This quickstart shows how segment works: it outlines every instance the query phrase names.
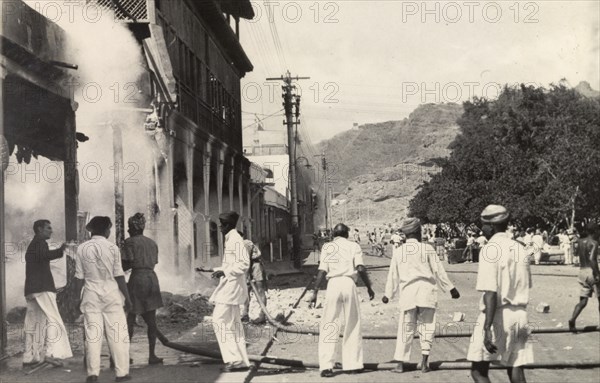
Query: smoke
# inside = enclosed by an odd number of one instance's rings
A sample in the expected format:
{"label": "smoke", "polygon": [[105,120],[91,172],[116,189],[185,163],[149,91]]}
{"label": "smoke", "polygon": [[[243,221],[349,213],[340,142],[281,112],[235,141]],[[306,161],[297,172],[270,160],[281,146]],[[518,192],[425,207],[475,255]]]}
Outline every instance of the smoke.
{"label": "smoke", "polygon": [[[77,131],[89,137],[89,141],[78,144],[79,197],[79,210],[95,215],[110,216],[114,223],[115,209],[114,180],[123,179],[125,191],[124,196],[125,217],[147,210],[148,171],[153,145],[145,134],[143,125],[147,113],[140,109],[150,108],[149,100],[145,100],[150,91],[140,88],[148,82],[141,48],[125,24],[116,22],[113,13],[97,7],[80,13],[72,2],[51,2],[56,6],[63,6],[63,18],[44,14],[45,1],[25,1],[28,5],[59,25],[67,34],[66,55],[72,64],[78,65],[78,70],[68,70],[74,79],[68,84],[78,105],[76,112]],[[26,303],[23,296],[25,263],[24,252],[33,235],[32,224],[36,219],[45,218],[51,220],[54,230],[52,241],[58,246],[65,238],[64,215],[64,183],[63,174],[56,176],[52,172],[63,168],[62,162],[53,162],[45,158],[32,159],[30,165],[18,164],[13,155],[9,160],[13,171],[5,177],[7,273],[7,303],[9,308]],[[170,268],[172,252],[166,247],[169,230],[156,230],[156,239],[160,249],[161,280],[167,285],[177,286],[177,279]],[[113,154],[113,129],[116,125],[122,134],[123,160],[116,163]],[[83,9],[87,6],[82,1],[79,6]],[[115,240],[113,230],[110,240]]]}

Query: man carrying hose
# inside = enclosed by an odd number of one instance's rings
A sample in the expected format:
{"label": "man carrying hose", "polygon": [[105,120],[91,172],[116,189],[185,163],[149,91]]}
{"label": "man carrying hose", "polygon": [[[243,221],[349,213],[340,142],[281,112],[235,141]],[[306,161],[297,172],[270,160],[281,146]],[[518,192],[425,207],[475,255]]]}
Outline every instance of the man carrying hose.
{"label": "man carrying hose", "polygon": [[407,237],[407,242],[395,250],[391,262],[385,289],[385,296],[381,299],[385,305],[398,293],[400,313],[396,348],[394,359],[399,363],[392,371],[396,373],[404,373],[404,363],[409,361],[412,347],[412,342],[415,330],[419,333],[421,343],[422,359],[422,372],[426,373],[430,371],[428,360],[436,327],[435,318],[438,285],[444,292],[449,291],[453,299],[459,298],[460,294],[448,278],[433,246],[426,243],[421,243],[421,221],[417,218],[410,218],[404,222],[401,229]]}
{"label": "man carrying hose", "polygon": [[375,295],[364,264],[360,245],[355,242],[348,240],[349,234],[349,229],[346,225],[339,223],[333,229],[333,241],[325,244],[322,249],[318,273],[313,293],[309,300],[311,308],[316,305],[318,288],[325,276],[328,280],[323,316],[320,324],[319,347],[319,363],[322,377],[332,377],[335,360],[336,346],[339,341],[339,336],[342,322],[345,326],[342,344],[342,367],[345,372],[352,373],[362,372],[363,366],[362,338],[360,315],[360,305],[355,284],[359,273],[367,289],[371,301]]}
{"label": "man carrying hose", "polygon": [[25,350],[23,354],[23,366],[31,366],[44,361],[71,358],[72,354],[67,332],[57,306],[56,299],[56,289],[50,266],[52,260],[63,257],[66,244],[55,250],[50,250],[46,241],[50,239],[53,232],[51,222],[47,220],[36,220],[33,225],[34,237],[27,249],[25,257],[26,264],[25,295],[27,302],[27,308],[24,325],[25,343]]}
{"label": "man carrying hose", "polygon": [[490,362],[497,360],[508,367],[507,372],[511,383],[526,382],[522,365],[533,363],[533,353],[532,346],[528,339],[531,330],[528,325],[527,306],[529,299],[529,291],[532,285],[530,270],[530,258],[524,246],[510,238],[506,232],[509,218],[507,209],[499,205],[488,205],[481,214],[484,233],[492,234],[489,242],[480,250],[480,255],[476,289],[483,293],[480,305],[481,312],[476,322],[466,360],[472,361],[471,376],[476,383],[490,382],[488,375]]}
{"label": "man carrying hose", "polygon": [[248,293],[246,281],[246,275],[251,261],[243,239],[236,229],[239,216],[236,212],[230,211],[219,216],[222,232],[225,236],[225,244],[222,267],[216,268],[211,277],[220,279],[219,284],[210,298],[210,302],[215,304],[213,315],[213,327],[225,365],[222,369],[223,372],[246,371],[249,365],[243,326],[240,314],[240,305],[244,305],[248,297]]}

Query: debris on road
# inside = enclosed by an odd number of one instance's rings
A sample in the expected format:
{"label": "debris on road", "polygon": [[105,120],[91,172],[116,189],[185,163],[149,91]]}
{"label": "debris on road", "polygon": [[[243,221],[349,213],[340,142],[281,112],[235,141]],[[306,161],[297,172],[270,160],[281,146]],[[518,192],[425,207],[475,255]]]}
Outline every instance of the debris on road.
{"label": "debris on road", "polygon": [[544,302],[540,302],[536,307],[536,311],[539,313],[549,313],[550,311],[550,305]]}

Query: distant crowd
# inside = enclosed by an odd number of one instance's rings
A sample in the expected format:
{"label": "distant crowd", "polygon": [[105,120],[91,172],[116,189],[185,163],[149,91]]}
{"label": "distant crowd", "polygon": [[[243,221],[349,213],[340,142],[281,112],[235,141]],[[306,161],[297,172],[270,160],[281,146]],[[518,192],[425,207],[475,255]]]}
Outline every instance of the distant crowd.
{"label": "distant crowd", "polygon": [[[563,254],[560,262],[569,265],[579,265],[579,260],[575,253],[575,247],[580,237],[579,231],[575,228],[554,228],[549,232],[545,229],[538,227],[519,228],[515,223],[511,222],[508,227],[507,232],[511,238],[520,243],[532,253],[534,264],[539,264],[542,260],[542,253]],[[478,262],[478,252],[487,242],[485,233],[476,226],[468,227],[463,232],[457,234],[455,230],[446,229],[442,226],[430,225],[423,225],[422,232],[423,241],[431,243],[437,251],[440,258],[447,258],[449,250],[462,249],[461,258],[466,262]],[[386,256],[386,248],[396,248],[406,242],[406,236],[397,223],[389,223],[384,225],[360,230],[357,228],[351,229],[351,239],[362,245],[364,240],[371,247],[371,254],[380,257]],[[319,248],[326,241],[331,240],[331,230],[322,228],[313,235],[315,249]]]}

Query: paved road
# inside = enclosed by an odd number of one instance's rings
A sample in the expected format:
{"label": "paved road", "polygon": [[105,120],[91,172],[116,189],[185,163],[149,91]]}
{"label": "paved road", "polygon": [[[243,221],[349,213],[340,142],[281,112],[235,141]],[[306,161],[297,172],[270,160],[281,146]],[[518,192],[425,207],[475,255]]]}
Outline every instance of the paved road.
{"label": "paved road", "polygon": [[[532,303],[529,309],[529,319],[534,327],[552,327],[565,326],[573,306],[578,299],[577,269],[569,266],[542,265],[533,267],[533,280]],[[373,371],[358,375],[339,374],[331,379],[321,378],[317,370],[284,369],[266,365],[252,376],[252,382],[341,381],[345,382],[368,381],[400,381],[413,382],[471,381],[468,371],[434,371],[425,375],[418,372],[408,372],[400,375],[385,371]],[[600,362],[600,334],[596,333],[574,334],[537,335],[533,338],[536,363],[562,363],[570,361]],[[457,311],[467,314],[463,325],[468,330],[468,322],[474,322],[478,313],[477,304],[480,294],[474,290],[477,264],[445,265],[450,277],[463,296],[458,300],[452,300],[449,295],[441,295],[437,318],[440,328],[447,327],[453,313]],[[398,312],[395,304],[383,305],[380,300],[387,276],[387,268],[377,268],[390,262],[386,259],[366,256],[364,261],[372,268],[370,272],[377,296],[374,302],[365,301],[361,304],[363,333],[375,333],[394,334],[397,329]],[[269,350],[268,354],[317,362],[317,339],[313,336],[285,335],[280,337]],[[539,369],[526,371],[529,382],[600,382],[600,369],[577,370],[571,369],[556,370]],[[465,361],[469,338],[436,339],[430,361]],[[378,363],[392,361],[395,344],[395,340],[364,340],[365,363]],[[598,320],[597,302],[590,302],[578,321],[582,325],[595,325]],[[534,312],[535,304],[546,301],[551,307],[550,313],[544,314]],[[497,370],[490,373],[494,381],[508,381],[505,372]],[[420,360],[419,343],[415,340],[413,344],[412,361],[416,363]],[[359,292],[362,298],[367,296],[365,287],[360,287]],[[303,326],[310,325],[308,319],[295,323]],[[300,315],[306,313],[299,310]]]}
{"label": "paved road", "polygon": [[[425,375],[418,372],[408,372],[400,375],[385,371],[368,372],[360,375],[339,374],[330,379],[320,378],[318,370],[301,370],[263,364],[256,373],[220,374],[221,361],[182,353],[157,345],[157,353],[165,358],[165,366],[146,366],[147,349],[144,331],[139,329],[131,347],[135,363],[132,370],[133,382],[335,382],[470,382],[469,371],[434,371]],[[578,297],[577,269],[569,266],[544,266],[533,266],[533,279],[532,304],[529,311],[531,322],[540,327],[564,326]],[[600,361],[600,333],[543,335],[534,337],[535,361],[546,363],[572,361]],[[386,278],[389,259],[366,256],[365,260],[370,269],[377,299],[369,303],[365,287],[359,287],[359,294],[366,300],[361,304],[363,332],[396,334],[398,314],[396,304],[383,305],[380,301]],[[446,265],[447,272],[463,296],[458,300],[451,300],[448,294],[441,296],[437,319],[441,327],[449,324],[453,312],[458,311],[466,314],[465,324],[476,319],[479,294],[474,289],[477,264]],[[77,355],[63,369],[51,368],[27,377],[19,368],[20,358],[13,358],[1,367],[0,382],[82,382],[86,378],[81,363],[81,354]],[[317,338],[313,336],[301,336],[279,333],[277,342],[268,348],[269,355],[317,362]],[[312,275],[310,266],[305,275],[275,277],[272,286],[279,286],[279,291],[273,290],[269,305],[270,309],[286,308],[295,301]],[[527,371],[528,382],[600,382],[600,369],[577,370],[573,369],[554,370],[538,369]],[[436,340],[431,357],[431,362],[440,361],[464,360],[469,338]],[[210,326],[205,323],[189,331],[171,334],[170,338],[214,349],[218,348]],[[386,362],[392,360],[395,340],[364,340],[365,362]],[[272,327],[246,327],[249,353],[260,354],[266,347],[273,334]],[[289,320],[295,324],[310,327],[318,323],[320,310],[309,310],[304,301]],[[581,325],[597,324],[598,308],[595,301],[590,303],[579,319]],[[113,381],[114,373],[107,368],[108,358],[104,357],[101,381]],[[551,306],[551,313],[541,314],[534,311],[535,303],[548,302]],[[508,382],[504,371],[492,371],[491,376],[494,382]],[[419,345],[416,340],[413,345],[413,362],[420,360]],[[316,258],[313,254],[308,263],[314,265]]]}

